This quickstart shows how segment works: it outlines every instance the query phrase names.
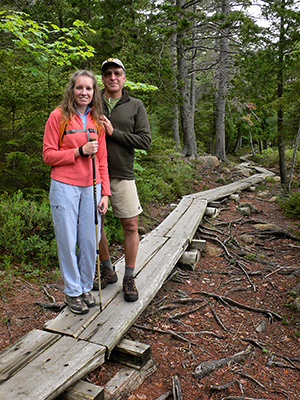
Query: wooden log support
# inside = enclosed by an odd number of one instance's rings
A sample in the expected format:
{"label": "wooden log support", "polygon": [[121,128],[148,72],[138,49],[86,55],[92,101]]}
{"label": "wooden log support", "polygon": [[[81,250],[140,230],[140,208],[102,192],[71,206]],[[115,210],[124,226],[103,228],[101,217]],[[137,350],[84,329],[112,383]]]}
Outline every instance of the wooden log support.
{"label": "wooden log support", "polygon": [[117,372],[117,374],[105,385],[104,389],[105,393],[104,398],[106,400],[119,400],[124,399],[127,394],[138,387],[153,373],[158,369],[151,358],[146,365],[140,370],[130,369],[123,369]]}
{"label": "wooden log support", "polygon": [[209,207],[216,208],[220,208],[222,204],[221,201],[213,201],[209,203],[208,206]]}
{"label": "wooden log support", "polygon": [[201,252],[206,250],[206,240],[200,239],[193,239],[188,249],[188,251],[193,250],[199,250]]}
{"label": "wooden log support", "polygon": [[241,196],[237,193],[233,193],[235,194],[231,194],[228,198],[230,199],[228,200],[233,200],[237,201],[240,197]]}
{"label": "wooden log support", "polygon": [[74,386],[69,388],[62,394],[58,396],[55,400],[104,400],[104,388],[100,386],[92,384],[88,382],[81,380],[79,382],[74,385]]}
{"label": "wooden log support", "polygon": [[205,211],[205,215],[211,218],[214,218],[218,216],[219,214],[219,209],[212,207],[207,207]]}
{"label": "wooden log support", "polygon": [[114,348],[111,354],[110,359],[131,367],[136,369],[140,369],[150,360],[151,356],[151,346],[137,341],[133,341],[126,339],[122,339],[120,343]]}
{"label": "wooden log support", "polygon": [[179,264],[180,264],[185,268],[187,268],[193,270],[198,262],[200,257],[200,251],[196,249],[188,251],[185,251],[179,260]]}

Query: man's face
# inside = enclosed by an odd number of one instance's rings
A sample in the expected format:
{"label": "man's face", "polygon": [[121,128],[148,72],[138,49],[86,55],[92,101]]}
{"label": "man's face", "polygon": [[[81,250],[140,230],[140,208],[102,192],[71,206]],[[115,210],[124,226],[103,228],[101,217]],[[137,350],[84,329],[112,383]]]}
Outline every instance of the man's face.
{"label": "man's face", "polygon": [[111,66],[106,69],[102,74],[102,81],[105,87],[105,92],[111,96],[112,97],[120,97],[122,93],[122,88],[126,79],[126,76],[124,70],[120,67],[115,66]]}

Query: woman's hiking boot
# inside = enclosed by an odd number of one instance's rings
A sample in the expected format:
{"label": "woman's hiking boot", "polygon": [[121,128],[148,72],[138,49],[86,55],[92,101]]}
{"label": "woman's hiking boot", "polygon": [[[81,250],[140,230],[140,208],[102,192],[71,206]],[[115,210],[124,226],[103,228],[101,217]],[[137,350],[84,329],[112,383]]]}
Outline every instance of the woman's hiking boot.
{"label": "woman's hiking boot", "polygon": [[91,292],[86,292],[88,293],[83,293],[82,295],[82,299],[87,306],[89,308],[94,307],[96,304],[96,300],[94,296],[93,296]]}
{"label": "woman's hiking boot", "polygon": [[67,304],[72,312],[76,314],[84,314],[88,313],[89,310],[87,305],[86,304],[83,300],[81,295],[72,297],[73,296],[66,295],[65,303]]}
{"label": "woman's hiking boot", "polygon": [[[114,270],[112,271],[107,268],[105,268],[101,266],[101,272],[100,270],[101,276],[101,289],[103,289],[109,284],[117,283],[118,277],[115,271]],[[93,290],[99,290],[98,276],[94,279],[93,286]]]}
{"label": "woman's hiking boot", "polygon": [[125,301],[129,302],[133,302],[137,300],[138,300],[138,291],[135,284],[134,278],[131,276],[125,276],[123,280],[123,287],[124,297]]}

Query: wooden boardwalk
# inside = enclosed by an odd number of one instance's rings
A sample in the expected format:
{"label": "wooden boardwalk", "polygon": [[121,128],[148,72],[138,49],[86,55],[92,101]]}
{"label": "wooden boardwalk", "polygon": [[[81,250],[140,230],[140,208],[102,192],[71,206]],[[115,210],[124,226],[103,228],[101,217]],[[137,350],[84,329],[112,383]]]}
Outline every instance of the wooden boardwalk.
{"label": "wooden boardwalk", "polygon": [[137,287],[139,288],[139,300],[131,304],[124,301],[121,285],[124,268],[124,257],[116,263],[116,272],[120,278],[114,285],[110,285],[102,291],[102,304],[103,310],[100,314],[98,306],[91,309],[88,314],[78,315],[71,313],[67,307],[54,319],[47,322],[42,330],[33,330],[18,341],[0,353],[0,400],[50,400],[55,398],[80,379],[104,363],[112,351],[138,317],[147,307],[190,244],[206,210],[207,204],[212,201],[227,197],[231,194],[244,190],[264,180],[266,176],[274,175],[263,169],[258,169],[260,173],[225,186],[185,196],[178,205],[161,224],[141,240],[135,270]]}

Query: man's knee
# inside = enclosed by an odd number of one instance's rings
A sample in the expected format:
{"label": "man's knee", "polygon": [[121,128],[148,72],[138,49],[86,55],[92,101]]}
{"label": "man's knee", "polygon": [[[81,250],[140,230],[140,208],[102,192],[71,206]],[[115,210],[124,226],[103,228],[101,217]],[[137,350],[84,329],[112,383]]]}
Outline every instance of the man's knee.
{"label": "man's knee", "polygon": [[124,232],[127,233],[133,234],[137,232],[138,232],[138,217],[136,216],[137,217],[127,218],[122,218],[120,219]]}

